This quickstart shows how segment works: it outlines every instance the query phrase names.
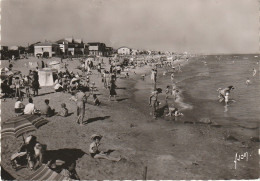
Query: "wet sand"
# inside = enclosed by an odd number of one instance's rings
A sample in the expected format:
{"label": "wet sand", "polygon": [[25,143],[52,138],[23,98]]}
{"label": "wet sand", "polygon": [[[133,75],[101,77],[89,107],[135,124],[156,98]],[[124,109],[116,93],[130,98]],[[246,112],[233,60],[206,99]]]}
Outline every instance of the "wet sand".
{"label": "wet sand", "polygon": [[[121,78],[117,79],[117,90],[119,102],[108,102],[108,90],[104,89],[100,78],[95,74],[91,76],[91,80],[95,80],[100,95],[98,97],[102,103],[101,107],[97,107],[87,104],[86,119],[93,121],[83,126],[79,126],[75,122],[75,103],[68,101],[70,95],[61,93],[52,93],[34,98],[36,106],[40,108],[45,98],[49,98],[51,107],[59,109],[61,102],[66,102],[69,112],[74,112],[71,116],[64,118],[55,116],[50,118],[50,123],[41,127],[35,134],[41,143],[46,144],[48,150],[55,150],[68,148],[70,155],[75,155],[75,149],[88,153],[88,147],[90,143],[90,136],[95,132],[103,135],[101,148],[116,150],[111,155],[116,156],[121,155],[123,159],[117,163],[105,160],[95,160],[87,154],[78,156],[76,170],[81,179],[143,179],[143,171],[147,165],[147,179],[255,179],[259,177],[258,157],[258,149],[259,143],[250,141],[250,136],[258,136],[259,127],[252,129],[248,128],[248,123],[242,127],[237,127],[232,124],[224,125],[223,116],[219,116],[211,110],[219,105],[215,99],[209,100],[191,94],[189,83],[194,83],[194,79],[182,81],[190,75],[183,75],[191,64],[184,66],[181,74],[176,74],[176,79],[179,78],[181,82],[177,84],[182,91],[183,102],[192,105],[192,109],[183,110],[184,116],[177,119],[162,117],[154,120],[149,114],[148,100],[151,90],[150,72],[149,66],[131,70],[129,79]],[[1,144],[2,152],[2,161],[7,163],[5,165],[10,167],[8,160],[22,142],[20,138],[14,139],[3,139]],[[6,102],[2,102],[2,121],[15,115],[10,110],[14,104],[15,100],[8,99]],[[235,154],[247,152],[251,155],[247,161],[243,160],[237,163],[237,169],[234,169]],[[26,178],[30,173],[26,168],[17,172],[11,171],[18,178]],[[213,119],[217,124],[198,124],[199,119]],[[169,81],[162,81],[159,75],[158,86],[164,89]],[[50,87],[40,89],[40,94],[54,90]],[[141,80],[141,75],[146,72],[145,81]],[[233,135],[237,140],[232,139],[227,135]],[[163,95],[158,98],[164,100]],[[165,103],[161,101],[161,107]],[[214,89],[214,96],[217,94]],[[19,67],[19,62],[15,66]],[[222,105],[219,109],[223,109]]]}

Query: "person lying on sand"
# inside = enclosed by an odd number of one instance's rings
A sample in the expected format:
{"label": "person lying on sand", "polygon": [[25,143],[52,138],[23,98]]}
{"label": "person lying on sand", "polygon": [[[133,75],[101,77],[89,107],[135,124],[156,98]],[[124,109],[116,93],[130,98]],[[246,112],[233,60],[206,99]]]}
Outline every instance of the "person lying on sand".
{"label": "person lying on sand", "polygon": [[169,117],[176,116],[174,117],[183,116],[183,113],[181,113],[177,110],[179,109],[174,107],[169,107],[169,113],[165,116],[171,116]]}
{"label": "person lying on sand", "polygon": [[100,141],[102,138],[102,136],[97,134],[93,134],[91,137],[92,143],[90,145],[89,151],[92,158],[99,159],[106,159],[108,160],[117,162],[121,160],[121,157],[117,158],[112,157],[102,151],[99,150],[100,142]]}

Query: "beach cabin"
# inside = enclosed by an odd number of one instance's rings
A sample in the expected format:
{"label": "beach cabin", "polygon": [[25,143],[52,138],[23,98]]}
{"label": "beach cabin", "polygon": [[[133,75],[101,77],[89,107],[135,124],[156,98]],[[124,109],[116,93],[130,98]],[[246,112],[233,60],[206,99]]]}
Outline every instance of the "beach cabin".
{"label": "beach cabin", "polygon": [[49,68],[45,68],[43,69],[42,69],[38,71],[39,79],[39,83],[41,87],[44,86],[53,86],[54,84],[54,80],[53,76],[56,72],[57,74],[57,70]]}
{"label": "beach cabin", "polygon": [[44,55],[47,57],[54,57],[52,56],[60,55],[60,48],[59,44],[54,43],[50,42],[45,42],[41,43],[38,43],[34,45],[34,54],[35,56],[39,55],[43,56]]}
{"label": "beach cabin", "polygon": [[126,55],[130,55],[131,49],[127,47],[120,47],[119,49],[118,47],[117,53],[119,54]]}

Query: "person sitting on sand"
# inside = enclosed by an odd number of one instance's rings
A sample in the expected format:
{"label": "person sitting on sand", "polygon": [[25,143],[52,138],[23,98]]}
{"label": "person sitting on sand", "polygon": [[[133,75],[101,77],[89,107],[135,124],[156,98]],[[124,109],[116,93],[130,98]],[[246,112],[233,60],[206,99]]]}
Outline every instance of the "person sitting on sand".
{"label": "person sitting on sand", "polygon": [[31,170],[36,169],[40,166],[41,166],[43,159],[43,150],[42,145],[38,142],[36,137],[32,135],[29,135],[25,140],[25,149],[27,153],[28,157],[28,165]]}
{"label": "person sitting on sand", "polygon": [[15,110],[16,116],[18,116],[23,113],[23,111],[25,107],[21,101],[21,97],[20,99],[19,97],[15,103],[15,108],[14,106]]}
{"label": "person sitting on sand", "polygon": [[106,159],[108,160],[117,162],[121,160],[121,157],[117,158],[112,157],[102,151],[99,150],[100,142],[100,141],[102,138],[102,136],[97,134],[93,134],[91,137],[92,143],[90,145],[89,151],[92,158],[99,159]]}
{"label": "person sitting on sand", "polygon": [[94,104],[95,106],[99,106],[101,103],[97,97],[97,95],[95,94],[93,94]]}
{"label": "person sitting on sand", "polygon": [[58,114],[59,116],[66,117],[68,116],[68,108],[67,110],[66,105],[67,104],[63,103],[61,105],[61,110]]}
{"label": "person sitting on sand", "polygon": [[44,103],[45,101],[45,106],[41,111],[42,114],[45,115],[47,116],[45,117],[50,117],[54,115],[55,111],[55,109],[51,109],[51,107],[49,105],[49,101],[50,100],[46,99],[45,99]]}
{"label": "person sitting on sand", "polygon": [[34,103],[33,105],[33,100],[30,96],[29,98],[29,102],[25,107],[23,112],[25,112],[23,113],[27,115],[28,114],[36,114],[37,112],[37,108],[36,110]]}
{"label": "person sitting on sand", "polygon": [[63,91],[63,89],[60,83],[57,82],[54,87],[55,92],[59,92]]}

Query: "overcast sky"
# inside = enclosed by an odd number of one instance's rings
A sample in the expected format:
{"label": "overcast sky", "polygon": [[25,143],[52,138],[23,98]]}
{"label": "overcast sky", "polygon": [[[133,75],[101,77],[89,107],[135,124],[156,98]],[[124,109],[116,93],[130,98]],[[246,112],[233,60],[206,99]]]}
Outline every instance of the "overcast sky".
{"label": "overcast sky", "polygon": [[56,41],[62,38],[67,37],[81,38],[86,42],[100,41],[115,48],[122,46],[129,46],[130,48],[145,49],[164,50],[180,52],[184,51],[202,53],[255,53],[259,51],[259,5],[258,0],[2,0],[1,5],[2,9],[1,24],[2,45],[25,45],[44,40]]}

